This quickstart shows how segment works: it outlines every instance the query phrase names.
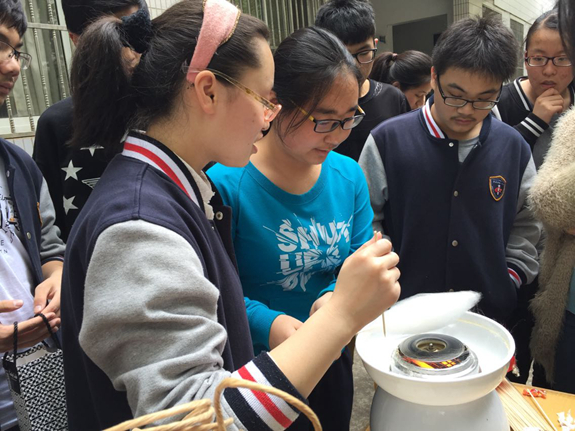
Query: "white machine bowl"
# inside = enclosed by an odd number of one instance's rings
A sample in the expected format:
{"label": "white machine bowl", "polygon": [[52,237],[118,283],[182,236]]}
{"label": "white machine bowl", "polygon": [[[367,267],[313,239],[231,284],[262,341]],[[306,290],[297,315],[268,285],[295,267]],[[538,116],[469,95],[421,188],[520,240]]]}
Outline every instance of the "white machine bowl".
{"label": "white machine bowl", "polygon": [[439,381],[434,381],[394,373],[390,369],[392,354],[400,342],[412,334],[384,337],[381,318],[375,320],[359,332],[356,341],[356,348],[368,373],[381,389],[398,398],[412,403],[430,406],[454,406],[468,403],[485,396],[494,390],[504,378],[515,350],[515,343],[510,333],[501,325],[490,319],[472,312],[466,312],[461,318],[452,324],[432,332],[453,336],[465,344],[478,356],[480,373],[457,378],[449,378]]}

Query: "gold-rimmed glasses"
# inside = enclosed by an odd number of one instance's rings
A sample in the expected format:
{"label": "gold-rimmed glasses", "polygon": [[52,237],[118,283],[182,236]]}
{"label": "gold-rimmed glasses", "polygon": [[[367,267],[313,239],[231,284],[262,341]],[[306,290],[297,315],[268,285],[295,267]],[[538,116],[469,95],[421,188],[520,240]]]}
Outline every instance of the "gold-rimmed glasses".
{"label": "gold-rimmed glasses", "polygon": [[205,69],[211,72],[215,75],[220,77],[228,82],[237,88],[243,91],[247,94],[255,99],[264,106],[264,120],[268,122],[272,121],[278,114],[282,107],[280,104],[275,104],[271,102],[265,98],[256,93],[256,92],[245,86],[236,80],[223,73],[216,70],[210,69]]}
{"label": "gold-rimmed glasses", "polygon": [[339,126],[341,126],[343,130],[348,130],[352,129],[358,125],[363,119],[365,117],[365,113],[358,104],[357,110],[359,111],[359,114],[342,120],[331,119],[319,120],[315,119],[312,115],[302,108],[294,104],[303,114],[307,116],[307,119],[315,123],[314,128],[314,132],[319,133],[328,133],[333,131]]}

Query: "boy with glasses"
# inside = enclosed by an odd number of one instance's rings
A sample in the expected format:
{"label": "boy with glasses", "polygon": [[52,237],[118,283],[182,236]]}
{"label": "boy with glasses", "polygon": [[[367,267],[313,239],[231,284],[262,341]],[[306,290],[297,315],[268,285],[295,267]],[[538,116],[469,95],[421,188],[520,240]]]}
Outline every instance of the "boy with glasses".
{"label": "boy with glasses", "polygon": [[431,84],[435,94],[422,109],[391,120],[373,130],[360,157],[360,163],[368,180],[371,203],[375,213],[374,228],[389,235],[399,255],[403,298],[419,293],[466,290],[474,290],[484,294],[478,308],[488,316],[504,322],[515,308],[517,292],[520,286],[533,280],[538,270],[536,244],[540,235],[540,225],[533,220],[525,205],[525,198],[535,174],[535,168],[529,147],[517,131],[495,119],[490,113],[499,101],[502,85],[515,72],[516,43],[512,33],[499,21],[489,18],[459,20],[445,31],[434,50]]}
{"label": "boy with glasses", "polygon": [[374,11],[368,0],[331,0],[321,7],[318,11],[315,22],[316,26],[321,27],[335,34],[345,45],[355,59],[362,74],[362,82],[360,88],[359,106],[365,111],[365,116],[360,124],[352,130],[350,135],[335,151],[348,156],[357,161],[365,143],[370,131],[382,122],[388,119],[406,112],[410,110],[409,104],[401,91],[391,85],[368,79],[377,50],[377,43]]}
{"label": "boy with glasses", "polygon": [[[85,142],[81,148],[72,148],[68,144],[72,136],[73,110],[72,98],[69,97],[49,107],[40,117],[36,131],[33,157],[47,181],[52,199],[56,208],[56,225],[60,228],[63,240],[67,241],[68,236],[74,222],[107,165],[113,155],[107,154],[99,146],[93,146],[91,142]],[[75,46],[84,31],[93,21],[107,15],[113,15],[120,18],[133,14],[140,9],[147,8],[145,0],[62,0],[62,6],[70,38]],[[133,67],[139,61],[139,54],[127,47],[123,51],[127,63]]]}
{"label": "boy with glasses", "polygon": [[[55,331],[60,324],[59,314],[64,245],[58,236],[58,230],[54,225],[54,210],[45,180],[29,155],[21,149],[5,140],[0,138],[0,298],[2,303],[0,318],[0,353],[13,350],[14,322],[18,322],[18,349],[34,346],[49,336],[48,330],[41,318],[33,316],[38,313],[44,314]],[[30,66],[31,56],[21,51],[23,35],[28,27],[21,3],[17,0],[0,0],[0,106],[5,102],[21,71]],[[4,369],[0,366],[0,429],[5,430],[18,430],[17,418]]]}

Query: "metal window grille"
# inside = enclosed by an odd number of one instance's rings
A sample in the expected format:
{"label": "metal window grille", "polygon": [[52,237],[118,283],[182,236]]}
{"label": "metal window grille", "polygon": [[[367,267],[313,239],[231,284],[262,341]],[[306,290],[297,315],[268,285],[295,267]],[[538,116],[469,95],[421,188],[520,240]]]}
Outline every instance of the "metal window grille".
{"label": "metal window grille", "polygon": [[510,21],[510,27],[519,45],[518,52],[518,60],[517,69],[515,77],[523,76],[524,72],[524,51],[523,47],[524,43],[523,39],[524,37],[524,25],[512,19]]}
{"label": "metal window grille", "polygon": [[[30,53],[34,58],[29,69],[22,72],[5,104],[0,109],[0,135],[11,138],[17,138],[34,134],[38,118],[46,108],[70,95],[69,84],[69,70],[71,63],[73,48],[66,29],[60,0],[21,0],[28,19],[28,30],[25,35],[22,51]],[[328,0],[230,0],[241,8],[243,12],[260,18],[267,24],[271,32],[270,43],[273,48],[277,47],[281,41],[295,30],[306,26],[313,25],[317,9]],[[153,18],[176,2],[176,0],[147,0]]]}

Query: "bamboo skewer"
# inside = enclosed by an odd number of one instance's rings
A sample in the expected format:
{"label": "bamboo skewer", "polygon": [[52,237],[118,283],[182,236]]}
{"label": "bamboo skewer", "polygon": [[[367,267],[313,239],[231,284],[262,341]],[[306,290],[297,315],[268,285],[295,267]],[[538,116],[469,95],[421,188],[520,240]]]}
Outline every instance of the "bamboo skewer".
{"label": "bamboo skewer", "polygon": [[554,431],[558,431],[557,430],[553,423],[543,409],[539,403],[530,391],[526,391],[529,393],[530,397],[537,408],[551,426],[552,427]]}
{"label": "bamboo skewer", "polygon": [[[383,329],[383,334],[385,338],[386,336],[386,327],[385,316],[385,312],[382,312],[382,316],[381,314],[382,319]],[[382,238],[381,233],[377,231],[374,231],[374,243],[378,241],[378,240]]]}
{"label": "bamboo skewer", "polygon": [[536,427],[543,431],[557,431],[555,427],[551,422],[548,417],[544,418],[524,397],[506,378],[497,388],[497,392],[503,404],[511,428],[515,431],[521,431],[526,428],[531,427]]}

